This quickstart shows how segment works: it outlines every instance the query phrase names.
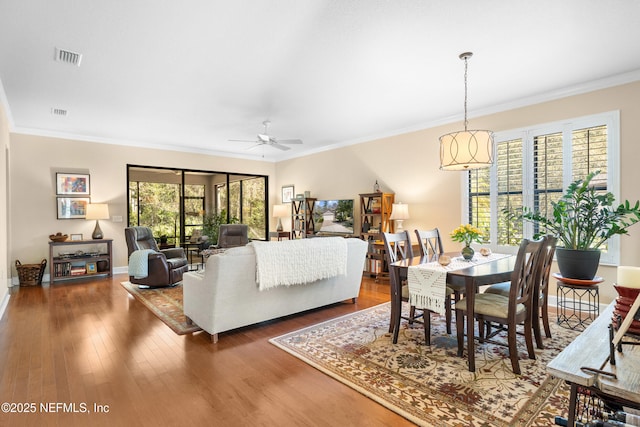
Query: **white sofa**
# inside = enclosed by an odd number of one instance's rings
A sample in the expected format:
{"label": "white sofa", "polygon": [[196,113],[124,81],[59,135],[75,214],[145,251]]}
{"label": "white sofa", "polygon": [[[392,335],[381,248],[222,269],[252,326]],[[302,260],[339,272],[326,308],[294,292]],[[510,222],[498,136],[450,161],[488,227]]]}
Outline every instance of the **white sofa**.
{"label": "white sofa", "polygon": [[[183,277],[184,313],[187,319],[209,333],[212,341],[217,343],[218,333],[350,299],[354,302],[359,293],[367,249],[367,243],[359,239],[345,239],[347,246],[346,274],[315,281],[311,283],[277,287],[260,291],[256,279],[256,254],[252,245],[228,249],[226,252],[210,256],[207,261],[204,272],[186,272]],[[283,258],[281,262],[295,269],[295,262]],[[286,242],[270,242],[277,245]],[[315,239],[302,239],[310,241]]]}

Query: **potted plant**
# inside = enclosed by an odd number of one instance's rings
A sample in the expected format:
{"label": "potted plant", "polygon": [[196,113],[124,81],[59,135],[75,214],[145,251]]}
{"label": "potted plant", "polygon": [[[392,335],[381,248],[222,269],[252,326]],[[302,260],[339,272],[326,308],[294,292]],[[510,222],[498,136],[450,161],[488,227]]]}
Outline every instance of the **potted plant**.
{"label": "potted plant", "polygon": [[515,214],[507,209],[504,211],[510,219],[524,220],[538,224],[539,230],[535,238],[545,234],[555,235],[558,239],[556,251],[558,265],[562,277],[585,280],[592,280],[597,272],[600,256],[600,247],[611,237],[615,235],[627,234],[630,226],[640,221],[640,200],[632,207],[628,200],[615,207],[615,196],[610,192],[598,191],[591,183],[592,179],[601,172],[596,170],[585,177],[570,184],[565,193],[557,202],[552,202],[552,217],[547,217],[539,212],[524,208],[521,213]]}

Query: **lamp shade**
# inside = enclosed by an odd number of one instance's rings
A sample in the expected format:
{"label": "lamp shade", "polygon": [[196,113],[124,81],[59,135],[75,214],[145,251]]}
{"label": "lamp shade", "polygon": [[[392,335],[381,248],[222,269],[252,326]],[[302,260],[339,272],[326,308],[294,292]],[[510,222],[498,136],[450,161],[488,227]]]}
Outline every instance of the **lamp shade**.
{"label": "lamp shade", "polygon": [[408,206],[407,204],[398,203],[394,203],[392,206],[392,211],[390,217],[391,220],[404,220],[409,219],[409,215]]}
{"label": "lamp shade", "polygon": [[494,141],[492,132],[485,130],[465,130],[447,134],[440,137],[440,170],[463,171],[489,167],[493,164]]}
{"label": "lamp shade", "polygon": [[109,219],[109,213],[108,204],[97,203],[95,204],[88,204],[86,208],[86,220],[100,220]]}
{"label": "lamp shade", "polygon": [[278,205],[274,205],[273,210],[273,216],[278,218],[277,228],[275,229],[279,232],[282,232],[283,230],[282,218],[288,216],[290,213],[290,206],[287,204],[280,204]]}
{"label": "lamp shade", "polygon": [[283,204],[278,204],[273,206],[273,216],[277,218],[285,217],[289,215],[290,213],[290,209],[289,205]]}

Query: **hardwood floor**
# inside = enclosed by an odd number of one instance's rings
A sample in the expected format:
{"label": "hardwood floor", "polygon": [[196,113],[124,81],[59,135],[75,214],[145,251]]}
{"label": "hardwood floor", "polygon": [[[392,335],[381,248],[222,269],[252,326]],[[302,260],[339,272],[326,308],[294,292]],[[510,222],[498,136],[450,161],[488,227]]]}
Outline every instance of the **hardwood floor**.
{"label": "hardwood floor", "polygon": [[129,277],[121,275],[110,279],[32,287],[13,287],[7,309],[0,323],[0,402],[8,402],[16,413],[0,413],[0,426],[129,426],[133,425],[156,426],[208,425],[225,426],[408,426],[413,424],[364,396],[268,343],[267,339],[331,318],[366,308],[389,300],[388,282],[377,283],[365,277],[357,304],[346,302],[221,334],[218,344],[211,344],[202,333],[178,336],[118,284]]}

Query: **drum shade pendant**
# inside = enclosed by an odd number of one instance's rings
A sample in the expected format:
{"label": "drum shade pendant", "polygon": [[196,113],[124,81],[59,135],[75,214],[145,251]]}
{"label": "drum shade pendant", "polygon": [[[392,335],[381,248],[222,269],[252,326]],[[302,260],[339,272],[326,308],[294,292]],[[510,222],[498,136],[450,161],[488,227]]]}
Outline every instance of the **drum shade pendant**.
{"label": "drum shade pendant", "polygon": [[439,138],[440,142],[440,169],[450,171],[463,171],[490,167],[493,162],[493,149],[494,143],[493,132],[486,130],[468,130],[467,107],[467,76],[468,60],[473,54],[470,52],[466,52],[459,55],[460,59],[464,60],[465,64],[464,82],[465,86],[464,109],[464,131],[459,131],[443,135]]}

